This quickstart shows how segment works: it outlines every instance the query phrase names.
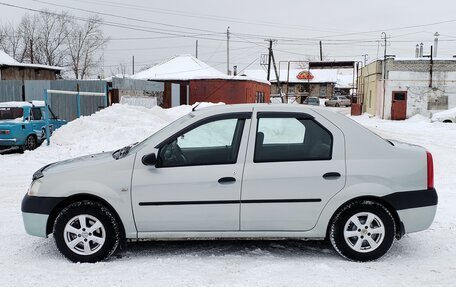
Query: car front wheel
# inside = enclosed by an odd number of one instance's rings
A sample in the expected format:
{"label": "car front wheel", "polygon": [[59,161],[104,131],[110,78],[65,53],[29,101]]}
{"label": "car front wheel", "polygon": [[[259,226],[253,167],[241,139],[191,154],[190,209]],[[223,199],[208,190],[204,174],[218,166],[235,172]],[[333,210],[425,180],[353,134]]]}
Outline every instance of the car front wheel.
{"label": "car front wheel", "polygon": [[74,262],[89,262],[91,263],[101,261],[107,258],[117,249],[120,240],[120,236],[118,224],[115,218],[109,209],[98,203],[89,201],[81,201],[69,205],[60,212],[55,221],[54,226],[53,233],[57,247],[62,254],[70,260]]}
{"label": "car front wheel", "polygon": [[391,248],[396,232],[396,228],[394,219],[390,212],[383,206],[376,202],[367,200],[354,202],[343,207],[335,216],[331,224],[329,234],[330,240],[335,250],[342,256],[350,260],[363,262],[375,260],[381,257]]}

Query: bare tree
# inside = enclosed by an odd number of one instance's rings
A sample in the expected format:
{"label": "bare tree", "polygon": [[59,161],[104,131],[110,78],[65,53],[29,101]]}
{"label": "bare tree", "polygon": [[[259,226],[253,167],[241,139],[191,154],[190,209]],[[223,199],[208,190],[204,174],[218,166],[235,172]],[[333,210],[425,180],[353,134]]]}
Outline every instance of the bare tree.
{"label": "bare tree", "polygon": [[101,28],[102,20],[99,16],[93,16],[83,23],[76,22],[72,16],[65,12],[59,13],[43,10],[41,13],[33,15],[25,14],[17,27],[7,23],[0,25],[0,48],[19,62],[25,62],[56,66],[69,66],[76,79],[84,79],[98,67],[103,54],[103,48],[108,40],[104,35]]}
{"label": "bare tree", "polygon": [[100,52],[109,39],[104,37],[104,35],[101,26],[102,19],[97,16],[93,16],[82,26],[76,27],[72,30],[68,40],[69,53],[70,59],[69,64],[73,72],[76,79],[84,79],[89,73],[93,69],[100,63]]}
{"label": "bare tree", "polygon": [[12,57],[17,60],[21,58],[22,50],[23,52],[22,42],[22,38],[20,34],[16,28],[10,23],[6,23],[0,27],[0,49]]}
{"label": "bare tree", "polygon": [[65,61],[68,54],[67,51],[67,40],[69,36],[71,27],[75,25],[74,24],[71,18],[66,12],[59,14],[44,10],[43,12],[37,15],[36,23],[38,24],[38,37],[34,41],[34,45],[36,44],[36,62],[42,64],[54,66],[61,66],[65,65]]}
{"label": "bare tree", "polygon": [[128,77],[127,70],[127,65],[124,63],[120,63],[119,65],[114,67],[114,69],[111,68],[111,75],[113,75],[113,77],[119,77],[126,78],[127,75]]}

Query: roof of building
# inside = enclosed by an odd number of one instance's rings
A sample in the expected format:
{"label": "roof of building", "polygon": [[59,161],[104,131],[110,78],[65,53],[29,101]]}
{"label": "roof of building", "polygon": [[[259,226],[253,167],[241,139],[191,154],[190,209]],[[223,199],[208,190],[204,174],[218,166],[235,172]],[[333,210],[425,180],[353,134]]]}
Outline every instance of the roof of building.
{"label": "roof of building", "polygon": [[136,79],[156,81],[185,81],[194,80],[213,79],[236,80],[247,80],[265,83],[266,84],[270,83],[264,79],[245,76],[230,76],[223,73],[196,58],[191,55],[180,55],[172,58],[167,61],[157,65],[151,68],[131,76],[132,79]]}
{"label": "roof of building", "polygon": [[[280,82],[285,83],[287,82],[295,84],[304,83],[333,83],[339,88],[353,88],[353,73],[352,69],[312,69],[308,70],[298,69],[290,69],[289,74],[287,69],[279,70],[279,74]],[[246,70],[244,74],[248,76],[263,79],[267,79],[267,72],[263,70]],[[303,72],[310,72],[313,78],[309,79],[299,79],[298,75]],[[270,80],[271,83],[277,82],[276,77],[274,71],[271,71]]]}
{"label": "roof of building", "polygon": [[20,63],[15,60],[3,51],[0,50],[0,66],[4,66],[19,67],[26,68],[41,69],[54,70],[59,71],[65,69],[61,67],[36,64],[32,64]]}

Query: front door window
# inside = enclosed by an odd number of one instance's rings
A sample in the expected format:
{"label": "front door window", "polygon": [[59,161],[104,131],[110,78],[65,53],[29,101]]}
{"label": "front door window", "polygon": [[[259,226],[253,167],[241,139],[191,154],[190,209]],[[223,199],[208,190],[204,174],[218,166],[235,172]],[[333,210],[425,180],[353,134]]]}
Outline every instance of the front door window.
{"label": "front door window", "polygon": [[158,167],[164,167],[191,166],[201,165],[232,164],[236,163],[241,135],[244,124],[244,120],[235,118],[233,119],[225,119],[213,121],[200,125],[174,138],[160,149],[159,154]]}

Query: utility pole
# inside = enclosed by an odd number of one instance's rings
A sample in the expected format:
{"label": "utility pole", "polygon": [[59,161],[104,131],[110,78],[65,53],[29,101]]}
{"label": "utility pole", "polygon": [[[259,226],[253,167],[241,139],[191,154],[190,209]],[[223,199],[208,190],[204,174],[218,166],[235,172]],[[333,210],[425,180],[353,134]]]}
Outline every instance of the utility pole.
{"label": "utility pole", "polygon": [[227,30],[227,75],[230,75],[230,27],[228,27]]}
{"label": "utility pole", "polygon": [[135,72],[135,58],[133,54],[132,59],[132,73],[134,76]]}
{"label": "utility pole", "polygon": [[386,66],[387,48],[387,37],[386,32],[382,32],[382,38],[384,41],[384,48],[383,67],[383,106],[382,119],[385,119],[385,114],[384,116],[385,110],[386,90],[386,75],[387,71]]}
{"label": "utility pole", "polygon": [[198,40],[196,40],[196,58],[198,58]]}
{"label": "utility pole", "polygon": [[433,52],[433,48],[431,45],[430,58],[430,77],[429,88],[432,88],[433,86],[433,66],[434,62],[433,61],[434,57]]}
{"label": "utility pole", "polygon": [[272,64],[274,68],[277,84],[279,93],[282,103],[285,103],[285,100],[283,96],[283,92],[282,87],[280,81],[279,75],[272,47],[274,42],[278,41],[277,40],[269,39],[270,40],[265,40],[269,42],[269,52],[268,71],[268,76],[267,78],[269,82],[270,77],[271,61],[272,59]]}
{"label": "utility pole", "polygon": [[272,51],[273,40],[268,40],[269,42],[269,48],[268,52],[269,50],[268,59],[268,67],[267,80],[270,81],[270,75],[271,67],[272,55],[271,51]]}
{"label": "utility pole", "polygon": [[30,56],[31,64],[34,64],[33,51],[33,41],[34,40],[30,39]]}
{"label": "utility pole", "polygon": [[323,61],[323,51],[322,46],[322,42],[320,39],[319,43],[320,49],[320,61]]}

